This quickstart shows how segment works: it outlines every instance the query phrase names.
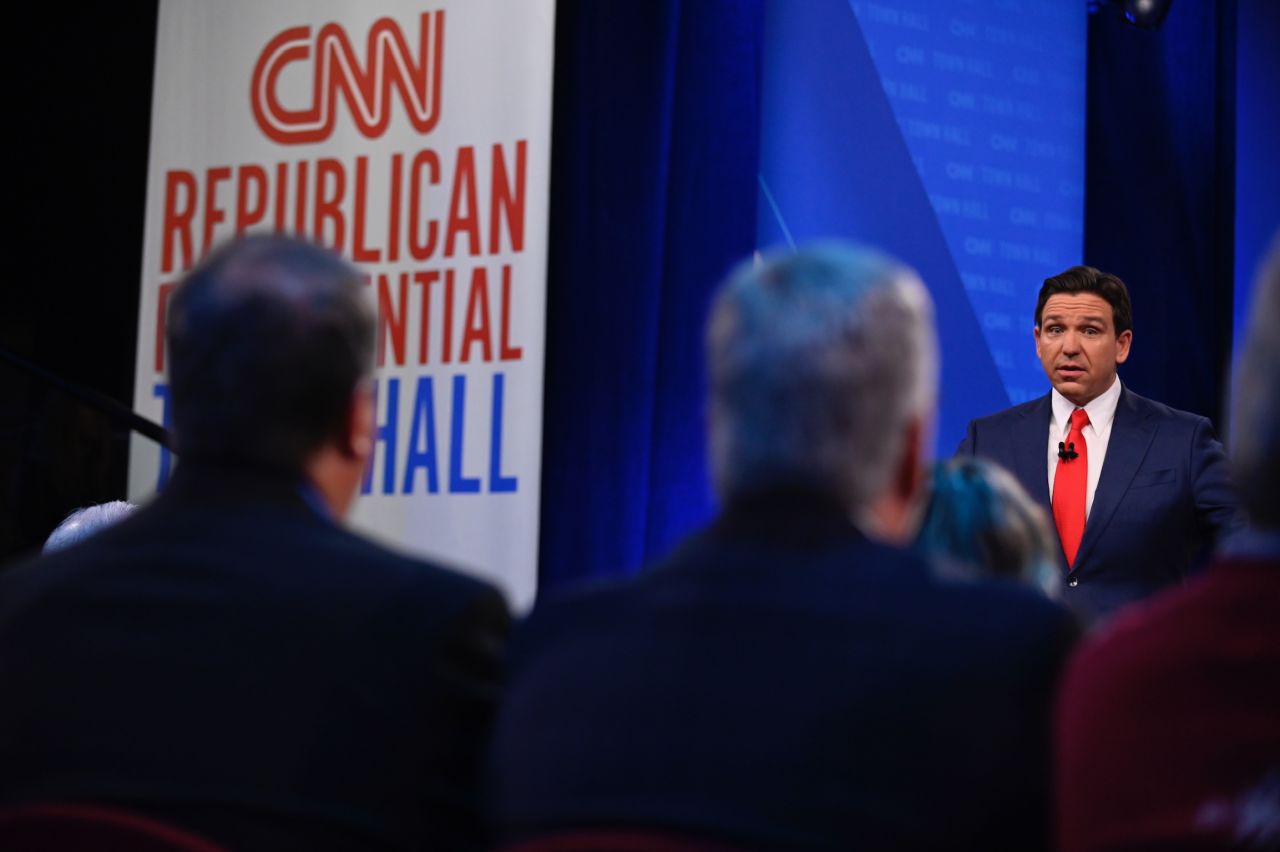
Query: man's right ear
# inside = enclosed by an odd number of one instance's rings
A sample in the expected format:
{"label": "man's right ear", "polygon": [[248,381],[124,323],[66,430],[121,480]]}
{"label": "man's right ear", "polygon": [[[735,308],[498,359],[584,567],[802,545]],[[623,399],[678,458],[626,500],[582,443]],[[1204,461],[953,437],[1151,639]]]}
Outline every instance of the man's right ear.
{"label": "man's right ear", "polygon": [[368,380],[361,380],[352,393],[348,408],[345,438],[341,449],[345,455],[363,462],[372,454],[376,430],[376,402],[372,382]]}
{"label": "man's right ear", "polygon": [[909,505],[919,500],[927,481],[927,466],[925,462],[926,419],[923,414],[912,415],[905,428],[903,445],[895,471],[893,485],[896,497]]}

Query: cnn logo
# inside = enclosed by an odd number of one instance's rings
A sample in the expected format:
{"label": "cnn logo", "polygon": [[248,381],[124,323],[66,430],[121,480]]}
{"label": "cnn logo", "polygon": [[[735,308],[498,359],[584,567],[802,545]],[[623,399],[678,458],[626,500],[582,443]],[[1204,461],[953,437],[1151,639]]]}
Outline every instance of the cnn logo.
{"label": "cnn logo", "polygon": [[[251,87],[251,102],[256,123],[271,140],[283,144],[299,144],[323,141],[333,133],[340,95],[358,129],[365,137],[376,138],[384,133],[390,121],[393,89],[397,94],[414,129],[423,134],[431,131],[439,119],[444,17],[443,10],[421,14],[416,59],[400,27],[390,18],[381,18],[369,28],[365,61],[363,68],[344,29],[336,23],[327,23],[312,38],[310,26],[293,27],[278,34],[265,46],[255,65]],[[277,90],[281,73],[289,64],[310,61],[312,74],[311,104],[305,109],[287,109],[280,101]]]}

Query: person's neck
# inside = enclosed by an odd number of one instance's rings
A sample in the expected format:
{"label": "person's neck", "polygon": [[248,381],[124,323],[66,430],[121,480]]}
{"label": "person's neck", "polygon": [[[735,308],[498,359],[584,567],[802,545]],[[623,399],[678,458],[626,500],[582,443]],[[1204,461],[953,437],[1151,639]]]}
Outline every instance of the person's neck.
{"label": "person's neck", "polygon": [[339,452],[334,448],[327,447],[319,450],[304,465],[303,476],[326,506],[332,518],[341,519],[346,516],[353,501],[363,474],[363,464],[356,465],[352,459]]}
{"label": "person's neck", "polygon": [[867,537],[889,544],[902,545],[909,544],[914,538],[923,514],[924,501],[919,499],[905,500],[894,494],[885,494],[855,515],[854,522]]}

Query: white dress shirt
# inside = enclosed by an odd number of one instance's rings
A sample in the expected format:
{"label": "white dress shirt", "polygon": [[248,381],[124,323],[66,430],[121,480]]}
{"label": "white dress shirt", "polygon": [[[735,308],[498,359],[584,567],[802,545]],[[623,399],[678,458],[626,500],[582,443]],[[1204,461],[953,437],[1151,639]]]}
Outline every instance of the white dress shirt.
{"label": "white dress shirt", "polygon": [[[1111,430],[1121,391],[1121,383],[1117,376],[1110,388],[1083,407],[1089,416],[1089,423],[1081,430],[1088,449],[1087,485],[1085,510],[1087,519],[1091,508],[1105,458]],[[1056,471],[1059,463],[1058,444],[1065,441],[1070,429],[1071,414],[1078,407],[1054,389],[1051,393],[1052,408],[1048,439],[1047,468],[1049,492],[1052,496]]]}

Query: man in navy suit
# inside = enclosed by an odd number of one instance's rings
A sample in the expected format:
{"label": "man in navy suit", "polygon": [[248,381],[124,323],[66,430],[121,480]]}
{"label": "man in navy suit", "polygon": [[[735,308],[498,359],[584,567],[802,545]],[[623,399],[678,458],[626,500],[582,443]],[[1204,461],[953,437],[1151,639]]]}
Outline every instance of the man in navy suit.
{"label": "man in navy suit", "polygon": [[1058,697],[1055,792],[1059,848],[1065,852],[1126,849],[1280,849],[1280,335],[1280,238],[1276,238],[1270,260],[1257,286],[1235,377],[1231,423],[1233,482],[1250,526],[1224,543],[1207,569],[1192,580],[1118,616],[1077,652],[1068,668]]}
{"label": "man in navy suit", "polygon": [[373,442],[373,404],[369,381],[375,341],[373,317],[357,270],[320,248],[282,237],[252,237],[214,252],[173,294],[168,328],[173,419],[180,460],[172,483],[153,503],[84,542],[0,574],[0,803],[52,801],[103,803],[161,818],[233,849],[309,850],[468,849],[485,845],[479,798],[481,757],[497,702],[508,613],[500,594],[487,584],[380,547],[345,530],[340,522],[358,489]]}
{"label": "man in navy suit", "polygon": [[825,245],[779,254],[738,269],[718,295],[709,326],[710,448],[723,513],[712,525],[637,578],[540,604],[513,641],[512,675],[493,746],[495,817],[507,840],[548,849],[682,848],[674,838],[767,849],[1036,849],[1046,845],[1049,713],[1053,684],[1076,628],[1069,614],[1033,590],[1009,581],[948,581],[899,546],[915,535],[925,477],[924,450],[935,408],[936,354],[928,294],[912,272],[873,252]]}
{"label": "man in navy suit", "polygon": [[1061,545],[1066,602],[1088,622],[1099,620],[1122,606],[1183,579],[1213,543],[1241,523],[1229,483],[1225,453],[1208,419],[1143,398],[1122,386],[1116,368],[1128,358],[1133,336],[1131,307],[1127,288],[1117,276],[1079,265],[1046,280],[1039,293],[1034,332],[1036,351],[1053,388],[1047,396],[971,422],[958,454],[986,457],[1013,471],[1025,489],[1052,512]]}

